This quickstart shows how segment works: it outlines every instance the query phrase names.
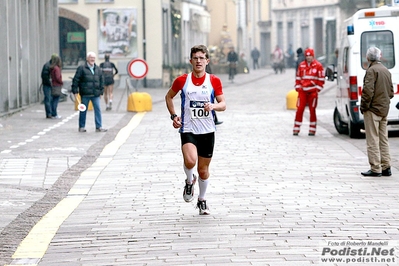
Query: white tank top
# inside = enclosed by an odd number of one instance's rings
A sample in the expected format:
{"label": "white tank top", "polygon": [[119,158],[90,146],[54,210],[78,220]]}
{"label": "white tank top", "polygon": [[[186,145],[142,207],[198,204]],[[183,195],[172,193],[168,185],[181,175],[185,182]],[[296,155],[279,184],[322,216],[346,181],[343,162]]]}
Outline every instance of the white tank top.
{"label": "white tank top", "polygon": [[214,121],[213,114],[214,111],[210,112],[204,110],[204,104],[208,102],[214,103],[215,98],[214,94],[214,90],[211,84],[210,79],[210,75],[207,73],[204,74],[206,75],[204,83],[198,86],[194,85],[192,82],[192,73],[189,73],[187,76],[186,82],[181,92],[181,110],[182,126],[179,132],[182,133],[205,134],[208,133],[215,132],[216,128]]}

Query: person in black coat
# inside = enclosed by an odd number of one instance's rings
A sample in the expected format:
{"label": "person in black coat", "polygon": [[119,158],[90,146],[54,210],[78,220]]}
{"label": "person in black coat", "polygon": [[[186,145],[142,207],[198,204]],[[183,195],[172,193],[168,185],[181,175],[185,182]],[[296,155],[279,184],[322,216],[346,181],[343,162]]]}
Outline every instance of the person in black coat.
{"label": "person in black coat", "polygon": [[52,98],[51,93],[52,87],[50,73],[50,66],[52,62],[53,58],[54,58],[59,55],[53,53],[50,60],[44,64],[42,70],[41,74],[44,99],[43,102],[45,107],[46,117],[47,118],[51,119],[52,118],[52,114],[53,112],[51,104]]}
{"label": "person in black coat", "polygon": [[253,60],[253,66],[254,70],[258,68],[259,70],[259,62],[258,62],[260,55],[260,51],[256,48],[258,47],[254,47],[254,48],[251,52],[251,56]]}
{"label": "person in black coat", "polygon": [[297,55],[296,68],[297,71],[299,64],[305,60],[305,58],[302,48],[298,48],[296,51]]}
{"label": "person in black coat", "polygon": [[234,47],[230,47],[230,50],[227,55],[227,60],[229,64],[229,80],[234,81],[234,76],[237,74],[236,69],[238,60],[238,56],[236,52],[234,51]]}
{"label": "person in black coat", "polygon": [[96,54],[93,52],[89,52],[86,59],[86,63],[78,67],[72,82],[72,91],[76,99],[78,92],[81,98],[81,103],[86,106],[86,110],[79,113],[79,132],[86,132],[85,126],[86,122],[87,107],[89,106],[89,102],[91,101],[93,106],[95,116],[95,120],[96,132],[106,132],[107,129],[102,128],[102,120],[100,104],[100,100],[104,90],[103,81],[103,77],[101,69],[95,64]]}

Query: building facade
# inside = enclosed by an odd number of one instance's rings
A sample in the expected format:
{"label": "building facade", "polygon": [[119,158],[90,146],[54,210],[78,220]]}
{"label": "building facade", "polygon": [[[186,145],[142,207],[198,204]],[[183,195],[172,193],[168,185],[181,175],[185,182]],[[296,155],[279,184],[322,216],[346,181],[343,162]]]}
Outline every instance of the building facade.
{"label": "building facade", "polygon": [[208,1],[204,0],[169,0],[163,2],[163,11],[164,15],[162,32],[163,38],[163,80],[164,86],[168,86],[176,76],[191,70],[191,65],[189,65],[190,50],[192,46],[199,44],[208,44],[208,39],[211,26],[211,18],[207,6]]}
{"label": "building facade", "polygon": [[3,116],[17,111],[39,101],[39,92],[41,81],[40,75],[43,64],[50,59],[52,53],[57,52],[59,47],[58,36],[58,29],[57,0],[26,1],[2,0],[0,4],[0,55],[2,59],[2,64],[0,64],[0,115]]}
{"label": "building facade", "polygon": [[155,1],[139,0],[59,0],[60,30],[60,51],[64,64],[64,72],[72,71],[85,60],[85,55],[89,50],[98,53],[97,65],[103,60],[105,53],[109,53],[112,60],[120,70],[119,81],[119,87],[125,87],[123,80],[127,77],[126,65],[133,59],[138,58],[146,60],[148,67],[148,73],[144,81],[146,87],[157,87],[168,86],[173,78],[187,69],[189,61],[189,54],[191,46],[200,43],[207,43],[210,26],[210,16],[206,9],[206,0],[159,0]]}
{"label": "building facade", "polygon": [[[4,0],[0,2],[1,52],[5,59],[0,68],[3,77],[0,81],[0,115],[12,113],[40,101],[41,70],[44,63],[48,61],[53,53],[59,53],[63,63],[63,78],[67,85],[79,64],[84,63],[87,52],[92,51],[97,53],[97,64],[102,63],[105,53],[111,53],[111,61],[115,62],[120,72],[117,79],[123,81],[128,78],[126,67],[129,61],[135,58],[146,59],[149,69],[143,84],[148,87],[160,87],[169,86],[175,77],[190,70],[189,57],[190,48],[196,44],[205,44],[211,47],[220,44],[224,25],[229,36],[227,41],[234,46],[243,59],[250,61],[250,52],[256,45],[262,52],[261,64],[265,65],[268,59],[267,52],[270,48],[271,36],[269,1],[257,0],[225,0],[217,1],[195,0],[58,0],[25,1]],[[119,82],[119,88],[125,88],[125,82]],[[223,9],[223,17],[219,11]]]}
{"label": "building facade", "polygon": [[105,53],[111,54],[111,59],[117,66],[120,72],[118,88],[125,88],[125,82],[129,77],[126,69],[128,62],[135,58],[141,58],[147,61],[149,69],[143,85],[147,87],[168,87],[176,76],[191,70],[189,59],[190,48],[196,44],[205,44],[210,48],[212,65],[225,64],[225,57],[229,47],[233,45],[244,63],[251,67],[251,51],[256,46],[261,52],[260,66],[270,66],[270,54],[278,43],[285,52],[291,44],[293,49],[311,47],[315,48],[316,56],[326,63],[333,62],[338,41],[341,22],[360,8],[379,6],[390,1],[368,0],[345,1],[341,0],[220,0],[214,1],[208,0],[57,0],[23,1],[5,0],[0,2],[0,41],[3,63],[0,67],[2,78],[0,82],[0,115],[11,113],[39,101],[40,73],[43,65],[53,53],[60,53],[63,63],[63,76],[66,82],[73,75],[78,65],[84,63],[87,52],[92,51],[97,53],[97,64],[102,63]]}
{"label": "building facade", "polygon": [[304,51],[308,47],[315,49],[315,57],[320,59],[324,63],[333,62],[335,54],[334,53],[337,43],[341,19],[339,0],[308,0],[304,1],[284,0],[272,0],[272,22],[273,20],[272,32],[273,48],[278,44],[285,53],[291,44],[294,51],[301,47]]}
{"label": "building facade", "polygon": [[343,21],[360,9],[374,7],[378,7],[384,5],[392,5],[395,0],[355,0],[351,1],[343,0],[304,0],[300,1],[290,0],[271,0],[271,21],[273,21],[272,28],[272,43],[273,49],[277,44],[286,52],[291,44],[294,51],[298,48],[304,49],[311,46],[315,51],[315,56],[325,65],[334,63],[336,58],[335,51],[338,45]]}
{"label": "building facade", "polygon": [[223,58],[227,53],[230,46],[233,46],[240,57],[249,67],[252,66],[250,53],[255,47],[260,50],[261,57],[259,62],[261,66],[268,65],[270,52],[271,40],[270,0],[219,0],[221,1],[208,1],[207,7],[211,17],[211,26],[208,45],[211,49],[211,53],[216,54],[212,59],[212,63],[216,64],[221,63],[225,63]]}
{"label": "building facade", "polygon": [[[120,72],[119,77],[128,78],[127,65],[132,59],[139,58],[146,60],[149,67],[145,82],[151,87],[160,87],[162,78],[162,1],[128,0],[59,0],[60,36],[60,53],[63,63],[63,76],[72,76],[78,65],[85,62],[87,52],[94,51],[97,55],[96,64],[100,64],[104,59],[104,54],[110,54],[110,60],[114,62]],[[125,84],[120,84],[120,87],[125,87]]]}

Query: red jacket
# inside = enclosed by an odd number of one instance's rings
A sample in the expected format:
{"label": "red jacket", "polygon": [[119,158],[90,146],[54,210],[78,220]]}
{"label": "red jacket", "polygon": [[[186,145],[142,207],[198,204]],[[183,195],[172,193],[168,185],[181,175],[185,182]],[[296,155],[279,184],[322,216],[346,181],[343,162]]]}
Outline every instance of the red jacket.
{"label": "red jacket", "polygon": [[61,69],[57,66],[53,66],[55,67],[51,70],[51,74],[52,86],[59,87],[59,86],[63,86],[62,76],[61,73]]}
{"label": "red jacket", "polygon": [[325,80],[323,67],[320,62],[314,59],[309,65],[306,60],[300,63],[296,74],[296,78],[295,91],[313,92],[315,91],[319,92],[323,88]]}

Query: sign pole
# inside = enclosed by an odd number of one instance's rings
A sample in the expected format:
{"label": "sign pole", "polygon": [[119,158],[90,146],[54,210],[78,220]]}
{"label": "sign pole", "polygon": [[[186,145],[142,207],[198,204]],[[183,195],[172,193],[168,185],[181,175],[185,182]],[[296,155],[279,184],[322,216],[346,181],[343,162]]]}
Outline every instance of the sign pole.
{"label": "sign pole", "polygon": [[152,110],[152,103],[151,96],[147,93],[143,92],[141,93],[137,92],[138,88],[138,82],[146,76],[148,72],[148,66],[145,60],[141,59],[133,59],[128,63],[127,67],[127,71],[130,77],[136,81],[134,86],[136,92],[130,93],[129,89],[128,80],[126,80],[126,85],[128,97],[128,111],[148,111]]}

